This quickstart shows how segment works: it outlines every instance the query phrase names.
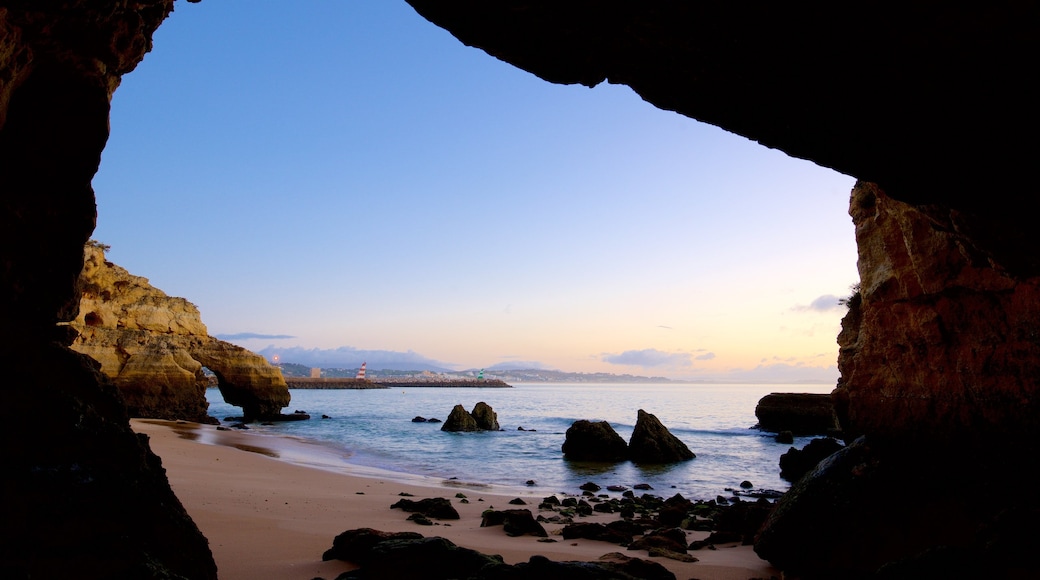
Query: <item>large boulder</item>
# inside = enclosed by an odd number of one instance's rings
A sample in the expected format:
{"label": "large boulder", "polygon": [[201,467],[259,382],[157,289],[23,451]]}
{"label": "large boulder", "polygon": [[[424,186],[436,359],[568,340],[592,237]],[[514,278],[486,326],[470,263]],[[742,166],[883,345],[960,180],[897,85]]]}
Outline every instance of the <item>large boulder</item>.
{"label": "large boulder", "polygon": [[442,425],[441,430],[449,432],[469,432],[482,430],[475,419],[461,404],[457,404],[452,410],[447,418]]}
{"label": "large boulder", "polygon": [[501,429],[497,419],[497,415],[491,407],[484,402],[479,402],[475,405],[471,414],[480,429],[485,430],[497,431]]}
{"label": "large boulder", "polygon": [[577,420],[569,427],[566,432],[562,450],[566,458],[576,460],[603,461],[621,461],[628,458],[628,445],[606,421],[599,421]]}
{"label": "large boulder", "polygon": [[668,463],[692,459],[696,456],[684,443],[672,434],[659,420],[656,416],[641,409],[637,413],[637,421],[629,442],[629,456],[632,461],[639,463]]}
{"label": "large boulder", "polygon": [[757,429],[777,433],[788,431],[797,436],[828,435],[836,433],[839,429],[832,394],[793,393],[770,393],[759,400],[755,412],[758,422]]}
{"label": "large boulder", "polygon": [[[969,448],[949,449],[937,446],[916,454],[897,448],[902,444],[862,437],[828,457],[802,477],[776,503],[755,539],[755,552],[792,576],[811,578],[861,578],[903,562],[926,559],[940,549],[947,554],[974,554],[973,558],[960,559],[966,567],[953,577],[1015,578],[1033,566],[1032,550],[1020,548],[1040,542],[1040,532],[1033,521],[1025,526],[1006,526],[1008,512],[1036,513],[1033,500],[1009,498],[994,500],[993,489],[1007,490],[1006,455],[979,453]],[[1019,468],[1029,470],[1038,467],[1035,457],[1019,457]],[[985,563],[986,573],[968,572],[968,565]],[[892,578],[929,577],[911,574]]]}
{"label": "large boulder", "polygon": [[780,477],[791,482],[796,481],[826,458],[841,449],[844,445],[832,438],[819,438],[811,441],[800,450],[792,447],[779,458]]}
{"label": "large boulder", "polygon": [[358,564],[361,568],[340,574],[337,580],[397,578],[466,578],[474,580],[508,580],[572,578],[586,580],[675,580],[675,576],[660,564],[615,553],[608,554],[593,562],[566,561],[562,562],[552,561],[542,556],[532,556],[528,561],[511,565],[504,562],[501,556],[489,555],[458,546],[449,540],[439,537],[410,537],[367,529],[346,531],[337,537],[337,542],[346,547],[346,551],[335,548],[325,553],[333,557],[348,556],[349,561]]}
{"label": "large boulder", "polygon": [[205,393],[209,380],[203,369],[208,367],[216,376],[219,389],[227,403],[242,407],[245,420],[275,419],[291,399],[281,371],[260,356],[245,349],[209,336],[197,307],[183,298],[169,296],[149,284],[147,279],[132,274],[105,259],[105,247],[91,242],[84,248],[84,266],[80,275],[81,297],[79,315],[68,325],[79,333],[71,347],[98,361],[102,372],[111,378],[122,394],[131,416],[215,422],[208,414]]}

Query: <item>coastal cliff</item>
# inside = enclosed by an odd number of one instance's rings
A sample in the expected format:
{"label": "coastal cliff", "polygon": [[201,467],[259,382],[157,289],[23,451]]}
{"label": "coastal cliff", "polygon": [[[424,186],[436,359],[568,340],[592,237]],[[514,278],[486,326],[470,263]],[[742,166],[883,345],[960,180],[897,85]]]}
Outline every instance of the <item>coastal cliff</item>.
{"label": "coastal cliff", "polygon": [[79,333],[70,347],[99,361],[103,373],[110,377],[123,395],[131,416],[214,422],[207,414],[205,391],[209,381],[202,368],[209,368],[217,377],[219,388],[226,402],[242,407],[246,420],[276,418],[290,399],[287,385],[279,370],[260,356],[245,349],[209,336],[197,307],[184,298],[172,297],[150,285],[147,279],[135,275],[105,259],[104,247],[90,242],[84,248],[84,267],[79,281],[82,292],[79,314],[69,325]]}

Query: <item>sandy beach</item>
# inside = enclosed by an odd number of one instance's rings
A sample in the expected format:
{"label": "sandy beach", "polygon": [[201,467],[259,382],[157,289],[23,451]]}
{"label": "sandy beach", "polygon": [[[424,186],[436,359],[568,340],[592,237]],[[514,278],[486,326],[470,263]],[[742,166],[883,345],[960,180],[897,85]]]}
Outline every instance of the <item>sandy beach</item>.
{"label": "sandy beach", "polygon": [[[544,543],[531,536],[508,537],[499,526],[480,528],[482,510],[511,508],[507,501],[520,495],[536,515],[538,499],[552,493],[543,489],[517,493],[458,482],[433,480],[342,465],[342,458],[333,449],[290,438],[262,436],[240,431],[217,431],[216,426],[137,419],[130,422],[135,432],[148,434],[153,451],[160,456],[172,487],[209,542],[222,580],[266,578],[307,580],[318,577],[329,580],[354,567],[346,562],[320,560],[336,535],[348,529],[367,527],[385,531],[414,531],[427,536],[442,536],[457,544],[489,554],[500,554],[508,564],[525,561],[538,553],[554,560],[595,560],[610,551],[647,559],[647,553],[604,542],[585,540],[565,540],[559,535],[562,525],[544,524],[555,543]],[[689,564],[663,558],[654,558],[681,579],[743,580],[780,575],[754,553],[751,547],[732,544],[690,553],[700,560]],[[416,500],[429,497],[451,498],[462,519],[424,527],[405,519],[409,514],[390,507],[404,492]],[[581,521],[612,521],[617,515],[596,514]],[[690,540],[703,539],[708,533],[688,532]],[[464,493],[470,504],[455,498],[457,493]]]}

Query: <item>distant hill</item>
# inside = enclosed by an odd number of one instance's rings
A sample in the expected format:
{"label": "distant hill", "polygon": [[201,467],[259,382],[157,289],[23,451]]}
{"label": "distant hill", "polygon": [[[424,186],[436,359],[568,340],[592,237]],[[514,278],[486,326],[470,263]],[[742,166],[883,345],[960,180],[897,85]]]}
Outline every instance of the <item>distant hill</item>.
{"label": "distant hill", "polygon": [[[508,382],[536,383],[540,382],[551,383],[669,383],[674,381],[664,377],[651,377],[626,374],[600,373],[580,373],[541,369],[503,369],[485,368],[484,377],[488,379],[498,379]],[[368,379],[392,378],[429,377],[433,375],[454,379],[477,377],[482,369],[469,369],[461,371],[454,371],[436,368],[403,370],[399,369],[375,368],[368,364],[366,370]],[[281,363],[282,375],[288,378],[302,378],[311,376],[311,367],[296,363]],[[321,376],[328,378],[354,378],[358,371],[358,367],[321,367]]]}
{"label": "distant hill", "polygon": [[[671,383],[673,380],[663,377],[651,377],[626,374],[600,373],[582,373],[540,369],[485,369],[485,377],[499,378],[507,382],[535,383],[539,382],[554,383]],[[463,372],[476,374],[480,369],[471,369]]]}

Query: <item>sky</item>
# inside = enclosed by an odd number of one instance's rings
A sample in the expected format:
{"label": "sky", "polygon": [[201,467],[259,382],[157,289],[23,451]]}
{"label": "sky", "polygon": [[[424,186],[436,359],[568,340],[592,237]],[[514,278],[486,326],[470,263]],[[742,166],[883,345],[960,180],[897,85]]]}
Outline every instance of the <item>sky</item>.
{"label": "sky", "polygon": [[654,108],[625,86],[602,84],[594,88],[551,84],[462,43],[416,14],[403,0],[206,0],[197,4],[182,1],[154,36],[154,48],[114,94],[110,138],[93,184],[99,210],[94,239],[111,246],[107,257],[166,292],[197,304],[210,334],[283,361],[318,366],[356,366],[364,360],[457,369],[505,366],[660,376],[686,380],[835,381],[838,331],[845,308],[837,302],[858,279],[853,225],[846,210],[854,179],[689,118]]}

